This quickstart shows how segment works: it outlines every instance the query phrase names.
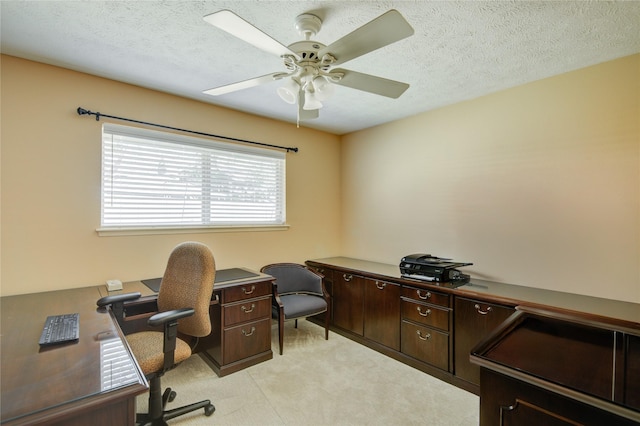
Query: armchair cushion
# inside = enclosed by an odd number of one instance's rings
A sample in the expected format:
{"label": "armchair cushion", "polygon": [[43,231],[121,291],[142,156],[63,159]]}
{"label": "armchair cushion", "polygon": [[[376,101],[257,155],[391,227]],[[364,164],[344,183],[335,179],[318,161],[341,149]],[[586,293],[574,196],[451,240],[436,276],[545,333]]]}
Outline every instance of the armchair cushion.
{"label": "armchair cushion", "polygon": [[[163,346],[164,342],[164,333],[150,331],[148,332],[140,332],[128,335],[127,340],[138,363],[145,375],[163,370],[164,360]],[[176,339],[176,348],[174,354],[174,364],[178,364],[188,358],[191,354],[191,347],[180,338]]]}
{"label": "armchair cushion", "polygon": [[327,310],[327,304],[323,297],[319,296],[312,296],[307,294],[303,295],[295,294],[290,294],[286,295],[281,295],[280,298],[283,305],[284,315],[285,319],[304,317],[314,315]]}

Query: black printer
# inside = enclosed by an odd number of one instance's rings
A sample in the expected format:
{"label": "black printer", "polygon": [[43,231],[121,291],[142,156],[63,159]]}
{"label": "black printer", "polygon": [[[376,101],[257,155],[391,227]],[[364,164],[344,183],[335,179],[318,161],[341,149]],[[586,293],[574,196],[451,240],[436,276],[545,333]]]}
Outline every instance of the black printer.
{"label": "black printer", "polygon": [[441,283],[448,282],[453,284],[460,285],[469,282],[471,276],[461,273],[457,268],[464,266],[472,265],[472,263],[462,262],[455,262],[450,259],[442,258],[426,254],[412,254],[401,258],[400,267],[401,277]]}

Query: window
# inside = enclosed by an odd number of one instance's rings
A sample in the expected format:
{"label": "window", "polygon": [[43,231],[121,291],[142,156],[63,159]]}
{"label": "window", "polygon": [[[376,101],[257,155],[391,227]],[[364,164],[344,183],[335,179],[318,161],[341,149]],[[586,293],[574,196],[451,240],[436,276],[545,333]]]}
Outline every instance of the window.
{"label": "window", "polygon": [[102,147],[102,186],[101,231],[128,228],[188,228],[285,225],[285,154],[278,151],[142,129],[104,123]]}

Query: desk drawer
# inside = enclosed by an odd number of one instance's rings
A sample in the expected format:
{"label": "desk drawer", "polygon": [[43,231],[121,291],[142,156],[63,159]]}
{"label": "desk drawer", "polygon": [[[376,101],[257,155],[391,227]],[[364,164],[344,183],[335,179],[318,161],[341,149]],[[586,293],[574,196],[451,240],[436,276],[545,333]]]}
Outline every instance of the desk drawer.
{"label": "desk drawer", "polygon": [[418,301],[429,303],[446,307],[450,307],[449,294],[441,293],[430,290],[412,287],[403,286],[402,291],[402,297],[412,299]]}
{"label": "desk drawer", "polygon": [[403,353],[414,358],[432,365],[444,370],[448,370],[449,350],[448,352],[449,342],[449,335],[445,333],[427,327],[423,327],[407,321],[402,321],[401,342],[401,349]]}
{"label": "desk drawer", "polygon": [[448,310],[429,305],[414,302],[406,300],[402,300],[401,304],[402,308],[402,318],[440,329],[444,331],[449,331],[449,312]]}
{"label": "desk drawer", "polygon": [[271,350],[271,318],[266,318],[261,320],[229,328],[224,330],[224,340],[225,344],[223,357],[224,357],[224,365],[237,361]]}
{"label": "desk drawer", "polygon": [[232,287],[226,288],[223,293],[223,299],[222,303],[229,303],[267,295],[271,295],[271,282],[269,281],[260,282],[240,285]]}
{"label": "desk drawer", "polygon": [[258,319],[271,317],[271,297],[264,297],[261,299],[252,299],[235,303],[230,305],[225,305],[223,309],[224,313],[224,322],[225,326],[232,326],[241,323]]}

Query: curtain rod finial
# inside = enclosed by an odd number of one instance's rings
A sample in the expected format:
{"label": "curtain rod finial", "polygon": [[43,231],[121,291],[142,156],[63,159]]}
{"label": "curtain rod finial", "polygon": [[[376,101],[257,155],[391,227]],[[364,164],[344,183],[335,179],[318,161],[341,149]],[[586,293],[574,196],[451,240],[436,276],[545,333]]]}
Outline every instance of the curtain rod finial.
{"label": "curtain rod finial", "polygon": [[87,110],[81,107],[78,107],[77,109],[77,113],[80,115],[95,115],[96,117],[96,121],[99,121],[100,119],[101,114],[99,112],[95,113],[89,110]]}

